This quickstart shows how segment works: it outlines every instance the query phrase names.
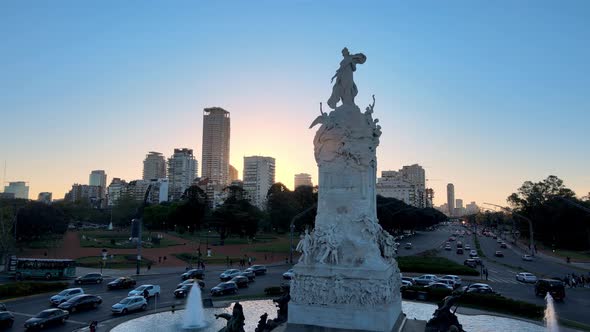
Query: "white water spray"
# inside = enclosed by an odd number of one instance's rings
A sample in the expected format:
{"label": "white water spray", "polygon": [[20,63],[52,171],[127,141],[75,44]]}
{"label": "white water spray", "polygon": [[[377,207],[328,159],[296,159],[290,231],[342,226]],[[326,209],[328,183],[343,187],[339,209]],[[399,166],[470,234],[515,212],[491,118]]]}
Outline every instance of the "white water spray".
{"label": "white water spray", "polygon": [[206,324],[204,317],[204,313],[201,294],[201,290],[198,283],[194,283],[189,293],[186,308],[184,314],[182,326],[183,329],[196,329],[204,327]]}
{"label": "white water spray", "polygon": [[546,297],[545,295],[546,304],[546,308],[544,312],[544,319],[546,327],[547,332],[558,332],[559,330],[557,320],[557,315],[555,311],[554,304],[554,300],[552,296],[551,296],[549,292],[548,291]]}

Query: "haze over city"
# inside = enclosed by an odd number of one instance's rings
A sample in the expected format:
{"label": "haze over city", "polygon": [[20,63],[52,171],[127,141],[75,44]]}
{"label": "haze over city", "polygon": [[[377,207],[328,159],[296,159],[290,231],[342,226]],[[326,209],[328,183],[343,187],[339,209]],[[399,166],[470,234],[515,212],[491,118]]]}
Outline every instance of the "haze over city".
{"label": "haze over city", "polygon": [[590,68],[587,42],[590,38],[590,3],[581,1],[562,3],[545,1],[488,3],[461,1],[450,4],[432,1],[418,4],[375,2],[364,4],[338,1],[260,2],[183,2],[168,4],[103,1],[99,3],[5,1],[0,4],[0,35],[3,41],[0,54],[0,108],[3,127],[0,133],[0,169],[6,161],[6,181],[29,181],[32,199],[45,190],[60,198],[76,183],[87,183],[90,170],[105,169],[109,178],[141,179],[142,162],[149,151],[159,151],[169,158],[175,148],[192,148],[200,164],[203,108],[218,106],[232,113],[230,163],[242,174],[244,156],[259,155],[276,157],[276,180],[292,188],[294,173],[310,173],[317,184],[317,168],[313,154],[313,130],[307,129],[332,91],[329,79],[335,72],[342,46],[367,55],[367,61],[354,76],[360,91],[355,102],[363,108],[376,97],[375,113],[383,132],[378,150],[378,173],[417,163],[425,168],[436,206],[446,202],[446,184],[454,182],[456,198],[506,205],[506,197],[527,180],[539,181],[552,174],[558,176],[581,197],[590,193],[588,142]]}

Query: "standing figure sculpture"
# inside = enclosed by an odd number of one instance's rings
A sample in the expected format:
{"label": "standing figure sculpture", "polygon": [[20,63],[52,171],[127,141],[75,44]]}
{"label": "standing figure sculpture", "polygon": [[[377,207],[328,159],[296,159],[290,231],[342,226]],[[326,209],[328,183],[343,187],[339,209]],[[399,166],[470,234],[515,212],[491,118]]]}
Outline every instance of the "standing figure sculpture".
{"label": "standing figure sculpture", "polygon": [[306,229],[305,234],[300,237],[300,240],[295,250],[301,253],[301,255],[298,262],[303,262],[306,264],[310,264],[311,252],[313,248],[313,240],[310,234],[309,233],[308,229]]}
{"label": "standing figure sculpture", "polygon": [[336,82],[333,87],[332,93],[327,103],[330,108],[335,109],[338,101],[342,100],[342,103],[348,105],[354,105],[354,98],[359,93],[353,78],[353,72],[356,71],[356,64],[362,64],[366,61],[366,57],[363,53],[355,54],[350,54],[347,48],[342,49],[343,60],[340,63],[340,67],[332,78],[331,83],[336,77]]}

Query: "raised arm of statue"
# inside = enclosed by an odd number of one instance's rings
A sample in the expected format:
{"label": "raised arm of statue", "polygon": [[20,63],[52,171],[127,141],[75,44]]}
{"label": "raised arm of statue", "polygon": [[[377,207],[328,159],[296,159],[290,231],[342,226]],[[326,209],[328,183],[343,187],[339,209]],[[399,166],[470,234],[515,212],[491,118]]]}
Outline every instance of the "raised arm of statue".
{"label": "raised arm of statue", "polygon": [[342,51],[343,60],[340,62],[340,66],[331,80],[332,83],[335,77],[336,79],[332,93],[327,103],[330,108],[335,109],[337,104],[340,99],[344,105],[354,105],[354,97],[357,95],[358,91],[353,79],[353,73],[356,69],[356,64],[363,64],[366,60],[366,56],[362,53],[351,55],[346,47]]}

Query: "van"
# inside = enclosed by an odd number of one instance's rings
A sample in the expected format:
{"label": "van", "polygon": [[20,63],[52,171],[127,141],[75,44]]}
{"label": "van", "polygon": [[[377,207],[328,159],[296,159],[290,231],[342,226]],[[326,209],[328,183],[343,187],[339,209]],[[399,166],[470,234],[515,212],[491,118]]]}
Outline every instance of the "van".
{"label": "van", "polygon": [[563,301],[565,297],[565,286],[563,282],[558,280],[550,279],[539,279],[535,284],[535,296],[541,296],[545,297],[547,293],[550,293],[553,298],[558,301]]}

